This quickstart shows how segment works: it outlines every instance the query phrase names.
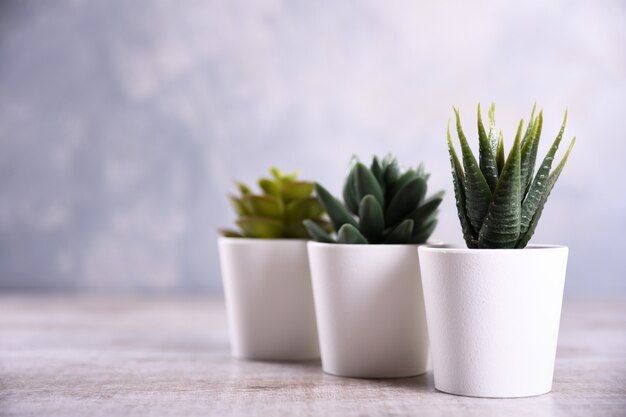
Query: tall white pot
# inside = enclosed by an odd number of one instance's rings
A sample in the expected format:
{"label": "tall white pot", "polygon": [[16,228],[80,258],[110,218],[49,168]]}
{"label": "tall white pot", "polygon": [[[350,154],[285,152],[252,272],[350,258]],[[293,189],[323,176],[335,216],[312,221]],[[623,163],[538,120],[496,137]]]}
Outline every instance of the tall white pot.
{"label": "tall white pot", "polygon": [[440,391],[460,395],[482,397],[523,397],[543,394],[551,391],[568,252],[568,248],[560,246],[531,246],[525,249],[456,249],[447,247],[421,246],[419,253],[433,363],[435,387]]}
{"label": "tall white pot", "polygon": [[416,245],[353,245],[310,242],[308,246],[321,351],[323,371],[339,376],[373,378],[402,377],[421,374],[427,371],[428,359],[428,341]]}
{"label": "tall white pot", "polygon": [[313,360],[319,358],[319,347],[306,245],[306,240],[276,240],[233,238],[221,237],[219,241],[219,249],[232,354],[236,357],[255,360],[298,361]]}

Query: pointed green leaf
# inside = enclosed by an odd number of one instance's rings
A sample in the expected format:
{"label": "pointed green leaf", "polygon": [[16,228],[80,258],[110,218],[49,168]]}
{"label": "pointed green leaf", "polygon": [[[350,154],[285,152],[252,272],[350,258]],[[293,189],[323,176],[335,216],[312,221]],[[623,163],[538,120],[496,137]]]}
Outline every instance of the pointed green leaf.
{"label": "pointed green leaf", "polygon": [[310,197],[308,198],[299,200],[295,200],[289,203],[286,207],[286,219],[288,223],[296,223],[300,224],[304,219],[316,219],[322,216],[324,210],[318,199],[314,197]]}
{"label": "pointed green leaf", "polygon": [[491,144],[484,127],[481,112],[480,105],[479,103],[477,112],[479,141],[479,163],[480,169],[486,180],[491,192],[494,192],[498,179],[498,171],[495,154],[493,152]]}
{"label": "pointed green leaf", "polygon": [[462,130],[458,109],[454,108],[458,136],[461,144],[461,148],[465,173],[465,187],[466,209],[467,215],[474,230],[480,230],[490,204],[492,198],[490,189],[482,173]]}
{"label": "pointed green leaf", "polygon": [[441,203],[443,199],[444,191],[439,191],[439,192],[425,200],[423,204],[418,207],[410,216],[414,221],[414,235],[416,230],[420,228],[428,221],[430,217],[437,209]]}
{"label": "pointed green leaf", "polygon": [[241,199],[230,195],[229,198],[231,205],[235,211],[238,216],[243,216],[251,214],[246,207],[246,206]]}
{"label": "pointed green leaf", "polygon": [[279,238],[283,235],[284,226],[282,222],[268,218],[254,217],[247,217],[240,217],[236,222],[243,232],[245,237],[256,238],[263,238],[272,239]]}
{"label": "pointed green leaf", "polygon": [[285,209],[283,202],[279,198],[268,195],[247,195],[241,198],[242,203],[245,207],[249,215],[257,217],[266,217],[279,220],[283,220]]}
{"label": "pointed green leaf", "polygon": [[339,230],[337,240],[338,243],[351,244],[368,244],[367,240],[359,231],[356,227],[350,224],[344,224]]}
{"label": "pointed green leaf", "polygon": [[413,229],[414,223],[412,219],[406,219],[398,225],[389,233],[384,242],[386,244],[406,244],[410,241]]}
{"label": "pointed green leaf", "polygon": [[425,174],[425,166],[423,162],[420,162],[420,163],[417,168],[416,173],[417,176],[425,176],[428,174]]}
{"label": "pointed green leaf", "polygon": [[237,186],[241,194],[244,195],[251,194],[251,191],[249,187],[243,183],[237,182]]}
{"label": "pointed green leaf", "polygon": [[521,155],[521,138],[523,123],[523,119],[519,125],[513,147],[504,166],[494,193],[493,200],[489,207],[488,213],[479,234],[478,245],[482,248],[514,248],[520,233],[520,198],[521,192],[520,177]]}
{"label": "pointed green leaf", "polygon": [[324,228],[314,221],[309,219],[303,221],[303,225],[304,225],[308,232],[310,237],[314,240],[319,242],[330,243],[334,243],[334,241],[330,235],[324,229]]}
{"label": "pointed green leaf", "polygon": [[497,150],[498,142],[495,123],[495,103],[492,102],[488,112],[489,126],[488,138],[491,146],[493,155],[497,155]]}
{"label": "pointed green leaf", "polygon": [[455,199],[458,215],[461,225],[464,239],[468,248],[476,247],[473,242],[479,237],[473,231],[466,212],[465,184],[465,179],[464,172],[453,145],[450,133],[450,121],[448,121],[447,138],[448,150],[450,155],[450,159],[452,170],[453,183],[455,194]]}
{"label": "pointed green leaf", "polygon": [[385,226],[383,210],[377,200],[371,195],[367,195],[361,200],[359,211],[359,230],[367,239],[371,243],[379,243],[382,239]]}
{"label": "pointed green leaf", "polygon": [[410,240],[410,243],[417,244],[425,243],[434,231],[438,223],[438,219],[434,218],[428,221],[424,226],[420,228],[418,234],[414,231],[413,235]]}
{"label": "pointed green leaf", "polygon": [[287,224],[284,229],[283,234],[284,238],[297,239],[308,239],[309,235],[307,230],[305,226],[301,223],[295,223]]}
{"label": "pointed green leaf", "polygon": [[385,187],[390,187],[393,183],[397,181],[401,174],[400,169],[398,165],[397,160],[389,154],[385,158],[383,162],[383,170]]}
{"label": "pointed green leaf", "polygon": [[343,205],[322,186],[318,183],[315,183],[315,188],[318,196],[333,224],[337,231],[343,224],[350,224],[357,228],[357,222]]}
{"label": "pointed green leaf", "polygon": [[388,227],[393,226],[407,217],[415,210],[423,199],[427,188],[426,180],[422,177],[415,177],[401,188],[395,195],[389,204],[385,212],[385,223]]}
{"label": "pointed green leaf", "polygon": [[536,160],[537,152],[542,128],[543,120],[542,110],[539,115],[529,136],[524,143],[522,141],[521,168],[521,176],[522,198],[524,198],[532,179],[534,172],[534,167]]}
{"label": "pointed green leaf", "polygon": [[496,159],[498,170],[498,174],[500,175],[504,166],[505,162],[504,141],[502,131],[499,132],[498,142],[497,146]]}
{"label": "pointed green leaf", "polygon": [[363,164],[358,162],[355,169],[356,191],[357,191],[356,196],[359,202],[367,195],[373,195],[382,207],[385,204],[384,199],[383,191],[374,174]]}
{"label": "pointed green leaf", "polygon": [[311,182],[297,181],[299,182],[289,182],[284,185],[282,191],[282,197],[285,202],[289,202],[294,200],[303,199],[310,197],[313,192],[314,188],[314,184]]}
{"label": "pointed green leaf", "polygon": [[239,238],[243,237],[242,234],[236,231],[225,229],[220,229],[219,232],[222,236],[227,237],[232,237]]}
{"label": "pointed green leaf", "polygon": [[370,169],[372,173],[376,178],[383,191],[384,195],[386,191],[385,186],[384,175],[382,167],[377,157],[374,156],[372,162]]}
{"label": "pointed green leaf", "polygon": [[391,184],[385,196],[386,200],[385,202],[388,207],[391,201],[402,187],[412,180],[417,177],[416,173],[410,169],[400,176],[395,182]]}
{"label": "pointed green leaf", "polygon": [[357,215],[359,206],[359,200],[357,199],[356,188],[356,170],[355,166],[352,166],[347,177],[343,187],[343,198],[346,206],[352,214]]}
{"label": "pointed green leaf", "polygon": [[560,130],[555,140],[550,148],[541,164],[524,200],[522,205],[521,218],[521,234],[525,234],[543,196],[548,185],[548,179],[552,164],[562,138],[565,129],[567,118],[567,110],[566,110]]}
{"label": "pointed green leaf", "polygon": [[265,194],[274,196],[279,197],[281,194],[281,187],[279,183],[275,181],[271,180],[267,178],[261,178],[258,183],[260,188],[262,189]]}
{"label": "pointed green leaf", "polygon": [[524,248],[532,237],[536,228],[543,211],[546,202],[567,161],[569,155],[574,145],[576,139],[574,136],[564,156],[553,172],[549,176],[547,182],[547,186],[540,200],[536,210],[530,223],[527,230],[521,235],[519,240],[516,245],[516,248]]}

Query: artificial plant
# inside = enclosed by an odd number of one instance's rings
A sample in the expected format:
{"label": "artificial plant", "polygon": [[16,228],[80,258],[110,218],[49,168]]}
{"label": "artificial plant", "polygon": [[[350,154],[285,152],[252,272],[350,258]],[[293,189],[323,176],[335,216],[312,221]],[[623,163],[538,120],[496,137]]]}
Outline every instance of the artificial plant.
{"label": "artificial plant", "polygon": [[396,159],[389,155],[381,161],[375,156],[369,168],[359,161],[356,157],[352,160],[343,189],[343,204],[329,193],[324,187],[317,183],[315,185],[318,196],[337,232],[336,239],[311,219],[304,222],[313,240],[329,243],[368,244],[415,244],[425,242],[433,232],[437,223],[438,207],[442,200],[443,192],[439,192],[425,200],[429,175],[424,172],[423,163],[416,169],[401,170]]}
{"label": "artificial plant", "polygon": [[241,231],[221,230],[222,236],[231,237],[263,238],[270,239],[286,238],[307,239],[309,235],[303,224],[303,220],[308,219],[322,230],[331,231],[332,227],[326,218],[324,209],[314,194],[314,182],[297,181],[298,173],[284,174],[276,168],[270,168],[271,178],[262,178],[257,182],[263,193],[259,194],[254,194],[249,187],[242,183],[237,183],[240,196],[230,196],[231,203],[238,216],[236,223]]}
{"label": "artificial plant", "polygon": [[575,141],[574,137],[563,157],[555,169],[551,172],[552,164],[563,135],[567,119],[566,112],[559,132],[535,174],[534,171],[543,122],[543,110],[535,117],[535,105],[533,107],[530,118],[524,131],[524,120],[520,121],[512,148],[505,161],[504,144],[502,132],[496,133],[495,120],[495,104],[491,105],[488,113],[489,123],[488,132],[484,127],[479,103],[477,118],[479,149],[479,160],[477,161],[463,132],[458,109],[454,108],[457,132],[461,147],[463,166],[457,156],[450,134],[450,123],[448,122],[447,140],[452,168],[452,173],[457,209],[465,242],[469,248],[524,248],[532,237],[549,195],[561,173]]}

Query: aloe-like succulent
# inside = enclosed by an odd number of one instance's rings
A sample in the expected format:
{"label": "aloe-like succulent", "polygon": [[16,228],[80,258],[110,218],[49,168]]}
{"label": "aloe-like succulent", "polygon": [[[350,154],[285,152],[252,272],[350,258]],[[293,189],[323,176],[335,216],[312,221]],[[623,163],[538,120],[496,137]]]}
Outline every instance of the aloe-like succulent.
{"label": "aloe-like succulent", "polygon": [[239,218],[235,221],[241,231],[221,230],[222,236],[231,237],[263,238],[270,239],[284,238],[307,239],[309,235],[303,224],[303,220],[308,219],[322,230],[332,232],[332,225],[328,222],[324,209],[314,194],[314,182],[297,181],[298,173],[284,174],[276,168],[270,168],[272,178],[262,178],[257,182],[263,194],[254,194],[249,187],[241,183],[237,184],[241,195],[237,197],[230,195],[230,201]]}
{"label": "aloe-like succulent", "polygon": [[468,248],[525,248],[534,233],[548,197],[563,169],[575,141],[574,137],[563,157],[555,169],[551,172],[552,164],[563,135],[567,119],[567,110],[559,132],[535,174],[534,171],[543,122],[543,110],[535,117],[535,105],[525,130],[523,119],[519,124],[513,145],[505,161],[503,136],[501,131],[496,134],[495,119],[495,104],[491,105],[488,114],[489,122],[488,133],[484,127],[479,103],[477,117],[479,148],[479,158],[477,162],[462,129],[458,109],[454,108],[457,132],[461,147],[463,166],[456,154],[450,134],[450,123],[448,122],[447,140],[452,168],[452,174],[458,214],[462,228],[463,236]]}
{"label": "aloe-like succulent", "polygon": [[344,205],[319,184],[315,184],[318,196],[337,232],[336,239],[314,222],[309,220],[303,221],[311,237],[315,240],[328,243],[367,244],[416,244],[425,242],[436,228],[438,209],[443,197],[443,191],[439,192],[425,200],[429,175],[424,172],[423,163],[416,169],[401,170],[395,158],[389,155],[381,161],[374,156],[371,166],[367,167],[357,159],[353,158],[343,189]]}

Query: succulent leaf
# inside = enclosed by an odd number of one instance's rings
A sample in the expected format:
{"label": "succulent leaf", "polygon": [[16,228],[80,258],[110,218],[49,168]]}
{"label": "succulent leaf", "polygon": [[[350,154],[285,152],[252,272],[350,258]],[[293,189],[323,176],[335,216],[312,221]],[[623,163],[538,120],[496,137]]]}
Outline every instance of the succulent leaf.
{"label": "succulent leaf", "polygon": [[237,186],[241,194],[244,195],[251,194],[251,191],[249,187],[242,183],[238,182],[237,181]]}
{"label": "succulent leaf", "polygon": [[522,197],[526,193],[531,183],[534,170],[543,121],[542,111],[540,111],[539,115],[528,138],[522,142],[521,169],[521,177]]}
{"label": "succulent leaf", "polygon": [[[419,174],[413,170],[405,172],[400,169],[396,159],[389,155],[381,161],[374,156],[370,169],[353,159],[343,190],[345,207],[318,183],[316,187],[318,197],[338,231],[337,243],[360,243],[379,244],[383,243],[410,244],[416,237],[429,236],[436,223],[437,207],[441,201],[441,193],[424,202],[424,197],[428,175],[424,173],[423,164],[418,168]],[[309,222],[305,222],[310,235],[314,239],[327,242],[333,238],[327,233],[323,233]],[[358,221],[349,213],[355,211],[355,204]],[[422,210],[418,210],[423,204],[427,204]]]}
{"label": "succulent leaf", "polygon": [[220,235],[224,236],[225,237],[243,237],[239,232],[228,229],[220,229],[219,231]]}
{"label": "succulent leaf", "polygon": [[409,242],[413,233],[414,223],[412,219],[405,219],[399,224],[394,228],[391,231],[387,236],[384,243],[389,244],[403,244]]}
{"label": "succulent leaf", "polygon": [[253,216],[264,217],[280,220],[283,218],[285,211],[285,207],[283,201],[276,197],[268,195],[245,195],[241,200],[248,213]]}
{"label": "succulent leaf", "polygon": [[462,129],[458,110],[455,108],[456,123],[457,131],[461,145],[462,156],[465,173],[465,186],[466,210],[468,218],[474,230],[480,230],[483,221],[489,208],[492,198],[491,192],[483,174],[475,158],[464,134]]}
{"label": "succulent leaf", "polygon": [[222,235],[229,237],[267,238],[292,238],[305,239],[309,236],[307,230],[303,225],[303,220],[309,219],[317,223],[323,229],[329,225],[322,205],[314,194],[315,185],[311,182],[297,181],[297,173],[284,174],[276,168],[270,168],[272,178],[262,178],[257,182],[263,194],[254,194],[245,184],[237,183],[238,188],[242,195],[241,197],[228,196],[238,217],[235,223],[239,226],[240,232],[236,232],[229,230],[221,230]]}
{"label": "succulent leaf", "polygon": [[478,237],[473,230],[466,212],[465,183],[465,178],[463,169],[453,145],[450,133],[450,122],[448,121],[447,137],[448,147],[452,169],[453,184],[455,193],[455,200],[459,219],[461,224],[463,236],[467,246],[471,248],[475,246],[474,242]]}
{"label": "succulent leaf", "polygon": [[356,184],[355,175],[356,177],[355,166],[357,164],[351,165],[352,165],[350,169],[343,188],[343,198],[347,208],[352,214],[357,215],[359,207],[359,201],[357,198],[356,188]]}
{"label": "succulent leaf", "polygon": [[288,182],[283,185],[282,192],[282,199],[287,203],[295,200],[306,199],[313,193],[314,189],[314,184],[311,182]]}
{"label": "succulent leaf", "polygon": [[488,111],[489,128],[488,135],[489,140],[492,150],[493,155],[496,155],[496,160],[497,158],[498,139],[497,137],[495,121],[495,103],[492,103]]}
{"label": "succulent leaf", "polygon": [[423,177],[415,177],[398,190],[398,191],[390,202],[385,213],[385,224],[388,226],[394,226],[411,214],[422,201],[425,195],[427,186],[426,181]]}
{"label": "succulent leaf", "polygon": [[521,155],[521,138],[523,123],[523,119],[519,125],[514,144],[505,164],[497,184],[492,201],[479,234],[478,245],[485,248],[497,247],[502,248],[514,248],[520,233],[520,206],[521,194],[520,177]]}
{"label": "succulent leaf", "polygon": [[416,226],[420,226],[425,223],[429,220],[431,215],[436,212],[443,199],[444,191],[441,191],[425,200],[423,204],[416,208],[413,213],[410,217],[414,220]]}
{"label": "succulent leaf", "polygon": [[504,146],[504,140],[503,136],[502,131],[500,131],[498,139],[497,150],[496,155],[496,159],[498,170],[498,174],[500,175],[504,166],[505,161]]}
{"label": "succulent leaf", "polygon": [[523,200],[521,216],[521,233],[525,234],[533,217],[548,186],[548,180],[553,160],[563,136],[567,119],[567,112],[566,110],[560,130],[555,140],[550,148],[541,164],[524,200]]}
{"label": "succulent leaf", "polygon": [[413,235],[410,242],[414,244],[421,244],[426,242],[433,232],[436,227],[438,223],[438,218],[432,218],[420,229],[419,233]]}
{"label": "succulent leaf", "polygon": [[383,191],[384,195],[386,192],[385,186],[384,175],[383,170],[381,164],[376,156],[374,156],[372,162],[371,166],[370,168],[372,173],[376,178]]}
{"label": "succulent leaf", "polygon": [[359,209],[359,231],[367,238],[368,242],[377,243],[381,241],[384,233],[385,226],[383,210],[381,206],[375,198],[371,195],[366,195],[361,201]]}
{"label": "succulent leaf", "polygon": [[[258,183],[259,187],[262,189],[265,194],[272,195],[280,198],[281,192],[281,186],[277,181],[266,178],[261,178]],[[250,190],[249,192],[245,194],[251,194]]]}
{"label": "succulent leaf", "polygon": [[385,187],[388,188],[401,176],[400,169],[398,165],[397,160],[390,155],[387,155],[383,162],[383,167],[384,179]]}
{"label": "succulent leaf", "polygon": [[385,196],[386,200],[386,206],[388,206],[391,201],[396,195],[400,189],[406,185],[410,181],[417,177],[416,172],[410,169],[403,174],[393,183],[388,191]]}
{"label": "succulent leaf", "polygon": [[351,224],[346,223],[339,229],[337,237],[337,242],[347,244],[368,244],[367,240],[359,231],[356,227]]}
{"label": "succulent leaf", "polygon": [[498,179],[498,170],[496,160],[496,156],[492,149],[492,146],[484,127],[481,113],[480,104],[478,104],[477,117],[478,123],[479,145],[479,163],[480,169],[484,175],[491,192],[494,192]]}
{"label": "succulent leaf", "polygon": [[383,191],[374,174],[363,164],[359,162],[355,167],[356,195],[359,202],[367,195],[373,195],[382,207],[385,204]]}
{"label": "succulent leaf", "polygon": [[247,209],[243,202],[240,198],[235,197],[231,195],[229,198],[231,205],[235,211],[238,216],[243,216],[251,214]]}
{"label": "succulent leaf", "polygon": [[315,187],[318,196],[327,213],[334,225],[336,230],[345,224],[350,224],[356,228],[358,225],[356,221],[344,206],[323,187],[316,182]]}
{"label": "succulent leaf", "polygon": [[296,223],[300,224],[303,220],[311,218],[314,219],[320,218],[324,213],[324,209],[318,199],[314,197],[309,197],[301,199],[294,200],[287,204],[286,211],[286,221],[289,223]]}
{"label": "succulent leaf", "polygon": [[240,217],[236,222],[243,232],[246,237],[259,238],[273,239],[281,237],[285,227],[283,223],[277,220],[267,218],[247,216],[245,217]]}
{"label": "succulent leaf", "polygon": [[562,171],[575,142],[575,136],[570,143],[570,144],[562,159],[553,172],[549,176],[547,181],[548,185],[542,196],[540,201],[527,230],[522,234],[516,245],[516,248],[524,248],[532,237],[542,214],[544,207],[552,190]]}
{"label": "succulent leaf", "polygon": [[303,220],[303,224],[311,237],[315,240],[320,242],[329,243],[334,243],[334,241],[330,235],[321,225],[310,219]]}

